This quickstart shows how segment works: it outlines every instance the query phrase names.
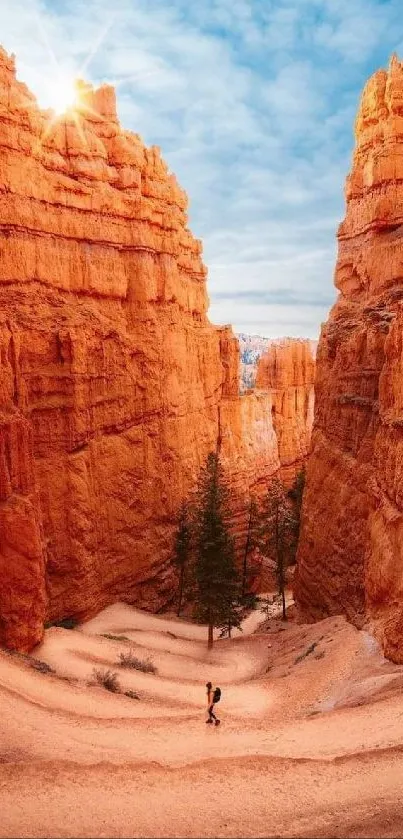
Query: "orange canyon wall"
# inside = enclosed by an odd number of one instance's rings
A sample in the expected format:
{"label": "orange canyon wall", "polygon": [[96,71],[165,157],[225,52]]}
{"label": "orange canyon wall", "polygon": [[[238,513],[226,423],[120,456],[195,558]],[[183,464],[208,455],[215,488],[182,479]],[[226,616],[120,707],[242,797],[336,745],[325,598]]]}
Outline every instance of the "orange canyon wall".
{"label": "orange canyon wall", "polygon": [[281,476],[285,483],[290,483],[296,472],[304,464],[310,448],[314,409],[314,390],[316,342],[305,339],[285,339],[271,343],[267,350],[259,360],[256,377],[256,389],[270,391],[272,401],[272,421],[278,444]]}
{"label": "orange canyon wall", "polygon": [[403,663],[403,254],[403,66],[394,56],[388,70],[375,72],[364,89],[356,121],[353,166],[346,185],[346,216],[338,231],[339,249],[334,282],[340,294],[321,333],[317,361],[314,429],[303,509],[303,525],[298,556],[296,596],[305,614],[313,618],[342,611],[360,626],[367,618],[373,622],[388,657]]}
{"label": "orange canyon wall", "polygon": [[242,538],[250,490],[261,487],[280,466],[270,393],[258,392],[239,398],[239,347],[230,327],[214,327],[207,319],[206,270],[201,259],[201,243],[187,230],[187,199],[155,147],[146,148],[136,134],[122,130],[117,119],[114,90],[106,85],[96,91],[81,83],[77,108],[61,119],[40,110],[26,86],[16,80],[14,59],[0,50],[0,643],[26,651],[42,638],[44,622],[68,616],[86,618],[117,598],[156,610],[171,600],[173,592],[171,557],[174,520],[180,502],[193,487],[206,456],[219,443],[234,498],[234,531]]}

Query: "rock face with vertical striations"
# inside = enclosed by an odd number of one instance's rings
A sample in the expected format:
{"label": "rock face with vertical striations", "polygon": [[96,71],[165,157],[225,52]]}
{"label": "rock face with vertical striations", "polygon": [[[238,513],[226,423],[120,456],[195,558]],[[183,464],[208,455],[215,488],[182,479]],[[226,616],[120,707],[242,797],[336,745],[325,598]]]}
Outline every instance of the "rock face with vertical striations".
{"label": "rock face with vertical striations", "polygon": [[118,599],[156,610],[173,597],[171,557],[174,519],[181,501],[193,487],[204,459],[220,443],[234,498],[235,531],[240,537],[251,487],[261,484],[279,468],[277,441],[272,427],[270,395],[260,394],[239,398],[239,348],[230,327],[216,328],[207,320],[206,270],[201,260],[201,245],[187,229],[187,198],[155,148],[146,148],[136,134],[122,130],[117,119],[114,90],[106,85],[97,90],[79,82],[76,106],[61,118],[40,110],[27,88],[16,80],[13,58],[0,50],[0,644],[27,650],[42,638],[44,622],[72,616],[83,619]]}
{"label": "rock face with vertical striations", "polygon": [[235,333],[240,345],[240,388],[242,393],[255,387],[257,370],[260,357],[267,350],[268,346],[272,343],[272,339],[256,335],[250,335],[243,333]]}
{"label": "rock face with vertical striations", "polygon": [[310,446],[314,405],[314,387],[316,342],[305,339],[286,338],[278,341],[273,341],[259,360],[256,378],[256,388],[267,390],[271,393],[273,427],[277,438],[281,471],[281,476],[288,484],[305,462]]}
{"label": "rock face with vertical striations", "polygon": [[298,558],[296,597],[305,614],[314,618],[342,611],[359,625],[367,618],[373,620],[387,656],[403,663],[403,238],[403,66],[394,56],[387,71],[377,71],[364,88],[356,122],[356,141],[352,170],[346,185],[347,214],[338,231],[339,248],[335,280],[340,295],[321,334],[317,362],[313,451],[309,464],[303,510],[303,526]]}

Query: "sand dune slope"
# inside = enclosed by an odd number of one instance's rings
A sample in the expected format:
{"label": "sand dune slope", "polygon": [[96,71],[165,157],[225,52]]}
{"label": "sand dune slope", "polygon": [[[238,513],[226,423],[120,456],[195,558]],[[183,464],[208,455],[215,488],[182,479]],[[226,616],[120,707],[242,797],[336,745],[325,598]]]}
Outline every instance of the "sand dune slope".
{"label": "sand dune slope", "polygon": [[[26,660],[0,653],[0,836],[45,837],[348,836],[403,836],[403,809],[400,804],[400,782],[403,770],[403,707],[400,668],[385,661],[372,637],[349,626],[342,618],[332,618],[315,625],[283,625],[274,617],[265,633],[252,634],[263,617],[253,612],[234,639],[217,641],[211,653],[206,648],[205,629],[182,621],[149,615],[123,604],[114,604],[78,630],[48,629],[43,643],[35,651],[35,657],[55,669],[55,673],[40,673]],[[209,678],[223,690],[219,711],[222,723],[219,729],[205,725],[205,683]],[[115,694],[90,683],[94,667],[117,672],[122,693]],[[119,654],[130,649],[141,659],[152,658],[156,674],[119,667]],[[134,691],[138,699],[123,695],[123,691]],[[125,637],[116,641],[104,634]]]}

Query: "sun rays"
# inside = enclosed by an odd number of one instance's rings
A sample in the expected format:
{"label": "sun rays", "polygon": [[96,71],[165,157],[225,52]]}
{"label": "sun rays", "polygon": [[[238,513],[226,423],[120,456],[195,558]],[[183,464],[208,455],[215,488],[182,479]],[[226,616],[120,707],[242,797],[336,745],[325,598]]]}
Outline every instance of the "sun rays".
{"label": "sun rays", "polygon": [[[86,122],[101,123],[108,119],[103,113],[99,113],[99,103],[102,96],[98,97],[96,88],[82,81],[88,75],[88,69],[103,46],[118,16],[114,11],[106,21],[93,21],[90,30],[92,37],[88,39],[84,50],[82,46],[82,38],[77,44],[71,43],[67,25],[65,36],[71,48],[66,52],[63,47],[57,51],[52,41],[45,20],[40,14],[34,15],[38,38],[43,50],[43,60],[39,86],[43,93],[38,103],[42,111],[41,130],[33,150],[36,155],[41,156],[47,150],[59,149],[60,144],[66,143],[66,153],[69,158],[69,144],[74,141],[68,126],[75,128],[81,144],[84,157],[89,150],[88,129]],[[118,75],[106,82],[116,88],[133,81],[140,82],[145,78],[157,75],[161,72],[160,68],[145,69],[129,74],[125,73],[123,78]],[[25,105],[26,109],[36,111],[38,104],[27,97]],[[38,69],[33,67],[33,75],[38,76]],[[29,68],[25,80],[29,83]],[[60,132],[61,125],[66,127],[65,131]]]}
{"label": "sun rays", "polygon": [[93,106],[94,99],[92,86],[82,81],[85,72],[106,38],[114,22],[113,16],[104,24],[91,45],[85,58],[74,70],[66,69],[59,60],[52,47],[42,21],[38,14],[36,21],[42,42],[50,60],[51,68],[48,72],[46,80],[47,94],[47,103],[49,107],[49,117],[46,121],[36,151],[40,151],[60,122],[73,122],[84,146],[88,147],[83,124],[83,119],[92,117],[101,122],[105,118],[95,110]]}
{"label": "sun rays", "polygon": [[49,90],[51,95],[50,108],[53,109],[58,117],[75,106],[77,99],[77,94],[74,79],[63,75],[61,75],[49,85]]}

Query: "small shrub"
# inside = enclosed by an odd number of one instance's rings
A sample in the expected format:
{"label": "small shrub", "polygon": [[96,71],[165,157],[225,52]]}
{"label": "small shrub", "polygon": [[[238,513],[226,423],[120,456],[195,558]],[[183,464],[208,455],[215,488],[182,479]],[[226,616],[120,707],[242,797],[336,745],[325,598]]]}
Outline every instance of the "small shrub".
{"label": "small shrub", "polygon": [[265,613],[268,615],[272,606],[276,603],[276,596],[272,596],[274,597],[264,598],[258,598],[258,606],[261,612]]}
{"label": "small shrub", "polygon": [[118,664],[123,667],[133,668],[142,672],[156,674],[156,668],[149,658],[142,660],[137,657],[131,649],[127,652],[120,653]]}
{"label": "small shrub", "polygon": [[93,681],[97,684],[101,685],[108,691],[116,693],[120,691],[120,685],[118,679],[117,674],[109,670],[102,670],[95,668],[93,670]]}
{"label": "small shrub", "polygon": [[108,633],[101,633],[101,636],[106,638],[110,640],[118,640],[116,641],[130,640],[127,636],[123,635],[116,635]]}
{"label": "small shrub", "polygon": [[241,596],[239,601],[242,606],[246,609],[254,610],[257,609],[260,604],[260,600],[255,593],[247,593]]}
{"label": "small shrub", "polygon": [[55,669],[45,662],[41,660],[35,658],[28,653],[21,653],[13,649],[2,648],[1,651],[15,658],[28,664],[31,668],[43,673],[56,673]]}
{"label": "small shrub", "polygon": [[301,654],[295,659],[294,664],[296,664],[303,660],[306,657],[311,653],[313,652],[317,645],[317,642],[314,642],[308,647],[306,651]]}
{"label": "small shrub", "polygon": [[32,668],[42,673],[55,673],[55,669],[45,662],[37,659],[28,657],[27,660],[31,668]]}
{"label": "small shrub", "polygon": [[131,690],[128,690],[124,692],[124,695],[130,698],[138,700],[140,699],[139,695],[135,692]]}
{"label": "small shrub", "polygon": [[45,624],[45,629],[52,627],[59,627],[67,629],[75,629],[78,625],[79,621],[73,617],[67,617],[57,621],[49,622]]}

